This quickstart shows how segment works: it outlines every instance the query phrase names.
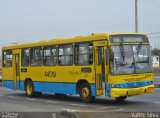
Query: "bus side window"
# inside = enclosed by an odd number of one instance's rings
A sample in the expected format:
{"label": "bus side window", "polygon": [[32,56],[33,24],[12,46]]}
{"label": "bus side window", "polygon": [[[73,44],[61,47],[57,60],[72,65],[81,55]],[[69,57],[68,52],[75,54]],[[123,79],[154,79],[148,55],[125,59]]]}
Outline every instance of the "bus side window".
{"label": "bus side window", "polygon": [[29,49],[22,49],[22,65],[23,67],[28,66],[29,66]]}
{"label": "bus side window", "polygon": [[12,67],[12,51],[10,50],[6,50],[8,51],[3,51],[3,67]]}
{"label": "bus side window", "polygon": [[74,56],[75,61],[74,59],[76,65],[89,65],[93,64],[93,45],[90,43],[82,43],[80,44],[75,44],[74,53],[75,51],[75,58]]}
{"label": "bus side window", "polygon": [[59,46],[58,59],[58,64],[61,65],[72,65],[73,63],[73,48],[72,44],[69,44],[65,45],[61,45]]}
{"label": "bus side window", "polygon": [[93,64],[93,44],[89,44],[89,63],[90,65]]}
{"label": "bus side window", "polygon": [[43,65],[46,66],[50,66],[58,64],[57,63],[57,50],[55,46],[54,47],[50,46],[47,46],[43,48]]}
{"label": "bus side window", "polygon": [[31,48],[30,51],[30,56],[31,64],[30,62],[31,66],[41,66],[42,64],[42,48]]}

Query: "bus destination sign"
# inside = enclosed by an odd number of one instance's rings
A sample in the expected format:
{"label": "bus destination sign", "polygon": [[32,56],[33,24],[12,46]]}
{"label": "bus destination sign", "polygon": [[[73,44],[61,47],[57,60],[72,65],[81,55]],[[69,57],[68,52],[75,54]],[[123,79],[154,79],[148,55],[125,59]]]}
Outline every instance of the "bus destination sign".
{"label": "bus destination sign", "polygon": [[114,35],[110,36],[110,42],[113,43],[140,43],[138,42],[145,43],[149,43],[148,38],[144,35]]}

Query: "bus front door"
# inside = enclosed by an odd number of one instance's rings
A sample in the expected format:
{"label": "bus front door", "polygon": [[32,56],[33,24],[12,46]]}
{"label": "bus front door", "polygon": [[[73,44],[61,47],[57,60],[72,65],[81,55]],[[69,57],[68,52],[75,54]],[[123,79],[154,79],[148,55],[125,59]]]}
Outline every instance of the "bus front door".
{"label": "bus front door", "polygon": [[13,66],[14,72],[13,76],[14,74],[14,87],[15,89],[19,89],[20,85],[20,71],[19,73],[20,67],[19,68],[20,64],[19,66],[20,57],[19,54],[15,54],[13,55],[14,57],[13,62],[14,60]]}
{"label": "bus front door", "polygon": [[103,87],[104,87],[103,84],[104,81],[103,80],[105,70],[103,69],[105,69],[104,64],[104,47],[103,46],[99,46],[95,48],[95,69],[96,73],[95,77],[96,81],[96,95],[98,96],[103,95],[104,90]]}

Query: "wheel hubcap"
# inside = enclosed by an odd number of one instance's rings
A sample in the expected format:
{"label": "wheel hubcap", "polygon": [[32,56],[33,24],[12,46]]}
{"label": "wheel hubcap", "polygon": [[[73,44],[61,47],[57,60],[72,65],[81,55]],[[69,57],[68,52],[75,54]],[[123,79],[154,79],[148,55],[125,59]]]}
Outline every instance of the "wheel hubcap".
{"label": "wheel hubcap", "polygon": [[31,85],[27,85],[27,93],[30,95],[32,92],[32,86]]}
{"label": "wheel hubcap", "polygon": [[88,97],[89,95],[89,89],[88,88],[84,88],[83,87],[82,92],[83,97]]}

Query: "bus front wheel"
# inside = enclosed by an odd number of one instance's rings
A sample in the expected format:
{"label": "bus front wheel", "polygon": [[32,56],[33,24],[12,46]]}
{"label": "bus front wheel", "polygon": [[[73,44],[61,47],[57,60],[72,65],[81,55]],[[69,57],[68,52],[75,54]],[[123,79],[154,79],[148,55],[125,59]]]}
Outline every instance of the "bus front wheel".
{"label": "bus front wheel", "polygon": [[81,101],[87,103],[91,102],[96,98],[93,96],[91,96],[91,92],[89,84],[85,83],[84,82],[81,86],[80,91],[80,97]]}

